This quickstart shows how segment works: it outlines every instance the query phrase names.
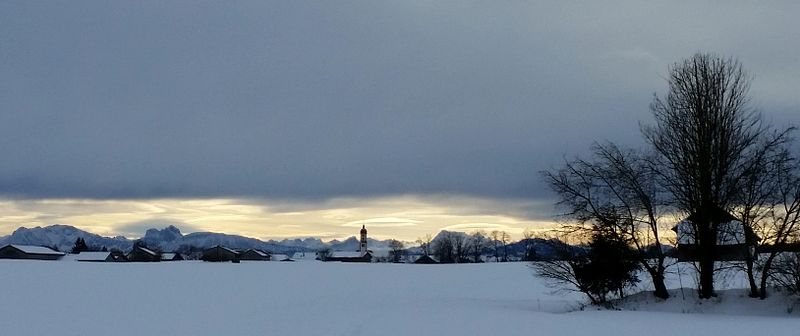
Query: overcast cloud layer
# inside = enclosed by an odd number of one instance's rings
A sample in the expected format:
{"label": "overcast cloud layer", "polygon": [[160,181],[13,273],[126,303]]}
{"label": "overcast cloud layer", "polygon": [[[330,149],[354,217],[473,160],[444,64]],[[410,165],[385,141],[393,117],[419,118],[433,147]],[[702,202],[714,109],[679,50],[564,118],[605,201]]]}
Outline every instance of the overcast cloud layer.
{"label": "overcast cloud layer", "polygon": [[800,124],[800,56],[800,3],[709,4],[577,3],[452,2],[145,1],[141,2],[3,1],[0,7],[0,193],[6,197],[43,198],[261,197],[294,199],[413,194],[460,194],[494,198],[546,198],[537,171],[556,165],[564,157],[582,153],[594,140],[613,140],[628,145],[639,145],[638,123],[649,121],[648,105],[654,92],[664,92],[667,66],[700,50],[738,57],[755,77],[752,92],[755,104],[772,122]]}

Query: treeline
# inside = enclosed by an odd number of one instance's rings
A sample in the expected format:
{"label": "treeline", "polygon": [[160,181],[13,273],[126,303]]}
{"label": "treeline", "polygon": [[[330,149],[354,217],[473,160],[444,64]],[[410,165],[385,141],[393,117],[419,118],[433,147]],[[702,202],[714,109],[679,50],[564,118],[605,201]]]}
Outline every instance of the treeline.
{"label": "treeline", "polygon": [[492,231],[488,233],[480,230],[472,233],[441,231],[434,240],[429,234],[416,240],[421,254],[433,257],[440,263],[478,263],[488,261],[500,262],[517,261],[533,261],[543,259],[549,259],[554,257],[553,249],[547,238],[535,237],[532,231],[525,230],[523,234],[523,239],[515,242],[506,231]]}

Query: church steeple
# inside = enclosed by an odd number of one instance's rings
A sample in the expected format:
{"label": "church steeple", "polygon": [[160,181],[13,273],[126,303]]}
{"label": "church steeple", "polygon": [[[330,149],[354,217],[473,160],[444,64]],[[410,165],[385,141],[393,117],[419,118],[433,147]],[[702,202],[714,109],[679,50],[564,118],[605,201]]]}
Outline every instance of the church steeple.
{"label": "church steeple", "polygon": [[362,228],[360,231],[360,247],[359,251],[363,256],[367,251],[367,231],[364,224],[363,226],[362,224]]}

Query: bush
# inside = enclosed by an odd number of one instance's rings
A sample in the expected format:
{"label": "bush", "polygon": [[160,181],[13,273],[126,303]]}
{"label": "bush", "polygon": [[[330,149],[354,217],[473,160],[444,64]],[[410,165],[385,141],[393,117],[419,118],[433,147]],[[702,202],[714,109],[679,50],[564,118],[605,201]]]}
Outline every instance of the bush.
{"label": "bush", "polygon": [[533,263],[537,274],[551,282],[551,286],[563,289],[579,291],[587,295],[592,304],[605,305],[614,292],[620,298],[624,296],[624,288],[636,284],[639,280],[636,275],[641,265],[634,260],[635,253],[627,244],[611,234],[603,233],[595,233],[592,237],[588,250],[579,249],[557,240],[548,241],[549,246],[554,252],[554,258]]}
{"label": "bush", "polygon": [[800,252],[794,252],[792,253],[781,253],[776,259],[772,267],[771,278],[775,285],[784,289],[789,293],[795,295],[800,295]]}

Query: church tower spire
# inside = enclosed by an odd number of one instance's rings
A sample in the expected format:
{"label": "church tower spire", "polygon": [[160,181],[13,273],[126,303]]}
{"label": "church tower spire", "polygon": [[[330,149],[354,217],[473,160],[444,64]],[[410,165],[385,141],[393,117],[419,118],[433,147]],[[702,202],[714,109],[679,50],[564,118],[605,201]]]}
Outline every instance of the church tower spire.
{"label": "church tower spire", "polygon": [[362,224],[362,228],[360,231],[360,247],[359,251],[362,256],[367,253],[367,231],[364,224],[363,226]]}

